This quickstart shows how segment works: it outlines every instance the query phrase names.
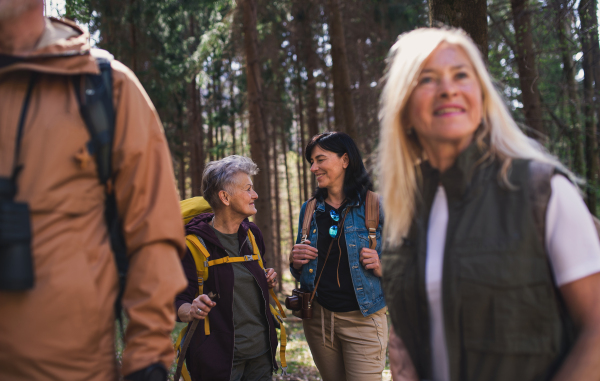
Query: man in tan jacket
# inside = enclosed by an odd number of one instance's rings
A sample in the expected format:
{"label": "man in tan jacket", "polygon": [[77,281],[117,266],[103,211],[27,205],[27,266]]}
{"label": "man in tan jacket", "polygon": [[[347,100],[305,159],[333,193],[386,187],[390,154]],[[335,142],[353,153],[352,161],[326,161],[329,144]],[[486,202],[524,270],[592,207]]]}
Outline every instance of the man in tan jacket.
{"label": "man in tan jacket", "polygon": [[[120,376],[115,354],[115,322],[114,303],[118,290],[117,272],[104,217],[105,190],[99,181],[96,164],[85,147],[90,137],[80,113],[71,76],[100,73],[98,66],[91,54],[87,35],[74,24],[43,18],[43,0],[0,0],[0,177],[10,178],[14,164],[23,166],[17,180],[18,190],[15,201],[29,204],[35,281],[34,287],[26,291],[0,291],[0,380],[116,380]],[[134,74],[121,63],[112,60],[113,100],[116,116],[112,161],[114,188],[129,259],[129,269],[122,303],[129,320],[126,332],[121,371],[126,379],[143,380],[147,369],[169,368],[174,356],[170,335],[175,322],[174,297],[187,286],[179,258],[184,249],[184,235],[170,156],[162,127],[153,105]],[[33,71],[39,73],[32,89],[28,110],[25,116],[20,152],[15,164],[15,144],[21,110]]]}

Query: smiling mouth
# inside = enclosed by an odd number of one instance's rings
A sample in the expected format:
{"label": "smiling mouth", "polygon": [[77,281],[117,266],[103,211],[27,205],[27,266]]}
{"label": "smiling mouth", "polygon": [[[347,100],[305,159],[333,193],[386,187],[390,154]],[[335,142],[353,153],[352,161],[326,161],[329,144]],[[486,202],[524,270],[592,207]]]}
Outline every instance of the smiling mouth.
{"label": "smiling mouth", "polygon": [[320,175],[316,175],[316,179],[320,179],[319,178],[324,176],[326,174],[318,174]]}
{"label": "smiling mouth", "polygon": [[445,107],[434,111],[434,115],[436,116],[440,116],[450,114],[461,113],[465,111],[463,108],[455,107]]}

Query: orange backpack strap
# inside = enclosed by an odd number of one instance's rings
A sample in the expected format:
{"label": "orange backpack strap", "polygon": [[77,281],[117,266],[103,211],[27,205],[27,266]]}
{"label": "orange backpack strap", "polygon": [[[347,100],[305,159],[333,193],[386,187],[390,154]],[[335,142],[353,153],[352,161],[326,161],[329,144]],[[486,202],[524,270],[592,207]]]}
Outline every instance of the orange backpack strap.
{"label": "orange backpack strap", "polygon": [[316,200],[315,198],[311,198],[307,203],[305,210],[303,223],[302,226],[301,243],[307,239],[310,228],[311,221],[316,207]]}
{"label": "orange backpack strap", "polygon": [[[307,204],[305,210],[303,222],[301,230],[301,238],[300,243],[302,243],[307,239],[310,228],[311,221],[316,207],[316,198],[312,198],[307,201]],[[290,251],[289,258],[289,262],[291,266],[293,261],[292,255],[292,251]]]}
{"label": "orange backpack strap", "polygon": [[368,230],[369,234],[369,246],[371,249],[375,249],[377,244],[376,237],[376,231],[379,224],[379,195],[371,191],[367,191],[365,203],[365,224]]}

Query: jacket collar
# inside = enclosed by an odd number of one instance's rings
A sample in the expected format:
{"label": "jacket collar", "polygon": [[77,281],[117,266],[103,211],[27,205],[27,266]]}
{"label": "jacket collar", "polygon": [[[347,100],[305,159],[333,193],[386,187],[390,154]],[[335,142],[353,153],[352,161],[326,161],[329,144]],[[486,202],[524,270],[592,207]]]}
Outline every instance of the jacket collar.
{"label": "jacket collar", "polygon": [[[354,198],[349,200],[346,206],[347,207],[355,207],[360,206],[361,202],[361,198],[360,194],[355,197]],[[315,210],[319,212],[324,212],[325,210],[325,200],[321,197],[317,197],[317,201],[316,205]]]}
{"label": "jacket collar", "polygon": [[444,186],[448,198],[462,198],[468,189],[472,186],[478,167],[483,167],[490,164],[491,160],[485,157],[485,151],[481,150],[475,142],[472,142],[457,158],[454,164],[447,170],[443,173],[441,173],[430,165],[429,161],[424,161],[421,165],[421,171],[425,185],[425,187],[432,186],[436,187],[440,184]]}
{"label": "jacket collar", "polygon": [[[224,249],[213,229],[209,224],[214,216],[214,213],[204,213],[195,217],[185,225],[185,235],[192,234],[197,235],[207,242]],[[246,218],[240,225],[238,232],[238,237],[240,245],[245,241],[250,227],[250,222]]]}

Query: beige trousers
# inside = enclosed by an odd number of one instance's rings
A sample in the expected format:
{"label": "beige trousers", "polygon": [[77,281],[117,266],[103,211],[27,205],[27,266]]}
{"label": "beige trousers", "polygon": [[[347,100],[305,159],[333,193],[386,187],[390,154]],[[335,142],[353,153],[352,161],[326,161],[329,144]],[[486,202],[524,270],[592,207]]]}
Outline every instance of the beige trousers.
{"label": "beige trousers", "polygon": [[304,332],[315,363],[324,381],[381,381],[382,373],[384,369],[388,339],[388,328],[386,314],[387,306],[365,318],[360,311],[335,313],[325,309],[314,300],[313,305],[313,318],[303,320]]}

